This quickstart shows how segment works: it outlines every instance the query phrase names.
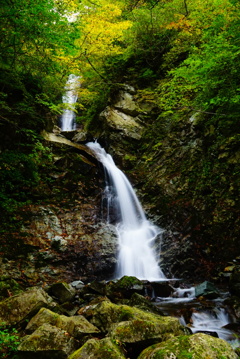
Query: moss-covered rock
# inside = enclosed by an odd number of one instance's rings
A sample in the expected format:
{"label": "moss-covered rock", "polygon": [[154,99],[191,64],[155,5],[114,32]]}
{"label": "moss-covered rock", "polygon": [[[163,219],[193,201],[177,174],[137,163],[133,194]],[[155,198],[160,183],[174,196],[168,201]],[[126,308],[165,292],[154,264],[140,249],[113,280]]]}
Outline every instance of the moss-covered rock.
{"label": "moss-covered rock", "polygon": [[94,326],[84,317],[80,315],[76,316],[69,317],[55,313],[45,308],[41,308],[39,312],[31,319],[26,328],[27,332],[31,333],[45,323],[53,325],[68,332],[70,335],[76,338],[80,338],[86,335],[91,334],[99,333],[99,330]]}
{"label": "moss-covered rock", "polygon": [[44,324],[40,327],[29,336],[25,336],[22,341],[18,348],[18,352],[21,358],[26,359],[30,358],[43,359],[63,359],[67,358],[69,354],[73,352],[76,348],[76,343],[74,339],[66,331],[56,327],[49,324]]}
{"label": "moss-covered rock", "polygon": [[161,317],[152,315],[152,316],[145,320],[137,319],[121,322],[114,325],[113,326],[109,333],[113,339],[123,343],[145,343],[146,346],[151,344],[149,343],[155,343],[163,341],[175,336],[184,334],[184,328],[180,324],[177,318],[171,317]]}
{"label": "moss-covered rock", "polygon": [[[172,333],[175,332],[175,335],[179,335],[181,331],[181,327],[178,320],[176,318],[168,317],[163,317],[159,315],[144,311],[135,307],[131,307],[127,305],[120,305],[114,304],[108,301],[104,301],[96,305],[89,306],[84,313],[91,322],[103,332],[110,331],[112,337],[121,339],[123,342],[125,328],[129,335],[135,331],[133,330],[138,330],[140,336],[146,335],[140,332],[143,330],[144,332],[151,331],[149,336],[153,335],[154,328],[156,325],[158,333],[168,332]],[[118,331],[118,325],[114,327],[114,323],[119,323],[121,322],[125,322],[120,325]]]}
{"label": "moss-covered rock", "polygon": [[106,359],[104,358],[113,359],[124,359],[126,358],[122,352],[118,345],[117,345],[109,338],[105,338],[101,340],[92,339],[88,340],[83,346],[71,355],[68,359]]}
{"label": "moss-covered rock", "polygon": [[227,342],[221,339],[216,338],[200,333],[189,336],[184,336],[172,338],[163,343],[157,344],[147,348],[139,355],[138,359],[195,359],[237,359],[238,356]]}
{"label": "moss-covered rock", "polygon": [[4,322],[8,325],[13,325],[20,324],[29,319],[33,316],[38,312],[40,308],[44,307],[55,306],[52,298],[41,288],[33,287],[25,292],[9,298],[1,302],[0,303],[0,321]]}
{"label": "moss-covered rock", "polygon": [[126,298],[130,298],[132,294],[138,292],[136,293],[143,294],[144,292],[144,286],[142,281],[137,278],[133,276],[123,276],[121,279],[116,282],[111,282],[107,283],[106,288],[106,295],[110,297],[111,298],[122,297]]}

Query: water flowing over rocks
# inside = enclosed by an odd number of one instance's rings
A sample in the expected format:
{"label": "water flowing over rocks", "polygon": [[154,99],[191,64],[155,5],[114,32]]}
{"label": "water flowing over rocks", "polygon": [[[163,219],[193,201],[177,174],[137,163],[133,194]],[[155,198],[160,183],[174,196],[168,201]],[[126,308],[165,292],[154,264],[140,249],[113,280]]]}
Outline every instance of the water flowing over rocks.
{"label": "water flowing over rocks", "polygon": [[[151,283],[145,281],[139,282],[137,278],[126,277],[121,280],[115,282],[115,294],[110,298],[105,295],[111,282],[92,282],[77,289],[74,297],[67,300],[79,309],[75,315],[69,315],[63,314],[66,303],[62,303],[62,297],[59,292],[55,292],[54,300],[41,288],[33,287],[0,303],[0,307],[5,312],[9,313],[0,319],[5,320],[7,315],[8,331],[14,325],[18,327],[20,344],[18,346],[16,354],[22,359],[28,359],[34,357],[39,359],[52,358],[65,359],[104,358],[121,359],[173,358],[190,357],[198,359],[206,359],[206,353],[212,358],[220,359],[224,358],[233,359],[238,357],[229,344],[223,340],[204,334],[192,334],[188,328],[182,325],[177,317],[161,314],[148,298],[134,292],[134,286],[139,292],[141,285],[146,293]],[[132,295],[127,294],[128,299],[124,295],[130,282],[134,283],[132,287]],[[145,309],[140,309],[139,305],[144,304]],[[66,286],[66,283],[57,283],[61,285]],[[45,288],[51,293],[50,288]],[[20,313],[24,307],[24,313]]]}

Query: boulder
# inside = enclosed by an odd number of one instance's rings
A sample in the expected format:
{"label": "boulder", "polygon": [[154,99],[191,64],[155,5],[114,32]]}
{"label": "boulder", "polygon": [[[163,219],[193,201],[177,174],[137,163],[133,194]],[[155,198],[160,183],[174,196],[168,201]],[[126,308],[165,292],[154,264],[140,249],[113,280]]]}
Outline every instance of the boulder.
{"label": "boulder", "polygon": [[22,341],[18,348],[18,353],[21,359],[33,359],[31,358],[40,359],[65,359],[77,348],[75,340],[66,331],[56,327],[49,324],[44,324],[41,326],[29,336],[25,336]]}
{"label": "boulder", "polygon": [[206,281],[200,284],[195,287],[195,296],[198,297],[203,296],[206,298],[210,299],[214,299],[218,297],[219,296],[219,292],[218,289],[210,282]]}
{"label": "boulder", "polygon": [[51,297],[41,288],[33,287],[25,292],[11,297],[1,302],[0,303],[0,322],[4,322],[8,325],[12,325],[21,324],[32,317],[38,312],[40,308],[45,307],[53,307],[56,305]]}
{"label": "boulder", "polygon": [[125,344],[149,345],[155,343],[161,342],[166,340],[174,336],[180,335],[184,334],[184,328],[180,324],[179,319],[172,317],[162,317],[153,315],[149,315],[149,318],[143,319],[135,319],[118,323],[112,326],[111,330],[108,332],[111,338]]}
{"label": "boulder", "polygon": [[74,298],[75,294],[75,290],[72,286],[65,282],[61,282],[57,283],[54,283],[50,288],[48,291],[50,295],[53,295],[60,303],[64,303],[70,301]]}
{"label": "boulder", "polygon": [[[145,327],[145,331],[152,331],[154,326],[159,326],[158,332],[162,331],[162,334],[164,331],[172,333],[176,331],[177,335],[182,332],[182,328],[179,323],[178,319],[170,317],[162,317],[162,316],[144,311],[135,307],[131,307],[126,305],[117,305],[112,303],[108,301],[103,301],[96,305],[90,306],[86,308],[84,315],[89,319],[92,324],[99,328],[102,332],[106,332],[110,331],[113,338],[122,337],[122,332],[121,328],[125,326],[127,329],[129,336],[131,331],[137,330],[139,333],[139,337],[141,336],[140,329]],[[118,326],[114,326],[115,323],[126,322],[121,324],[118,331]],[[139,322],[139,330],[137,326]],[[154,334],[151,332],[150,336]]]}
{"label": "boulder", "polygon": [[105,338],[101,340],[92,339],[88,340],[83,346],[72,354],[70,355],[68,359],[106,359],[104,358],[113,359],[126,359],[126,358],[122,352],[118,345],[117,345],[109,338]]}
{"label": "boulder", "polygon": [[153,288],[154,293],[155,297],[170,297],[174,290],[168,282],[152,282],[151,285]]}
{"label": "boulder", "polygon": [[46,323],[53,325],[59,328],[64,330],[74,337],[79,339],[86,335],[91,334],[99,333],[99,330],[93,325],[85,318],[81,315],[69,317],[55,313],[45,308],[43,308],[31,319],[26,328],[26,332],[32,333],[33,332],[42,325]]}
{"label": "boulder", "polygon": [[163,312],[154,304],[148,299],[141,295],[137,293],[134,293],[131,298],[129,304],[140,309],[161,315],[163,315]]}
{"label": "boulder", "polygon": [[190,336],[184,336],[172,338],[162,343],[156,344],[145,349],[138,357],[138,359],[172,359],[177,358],[206,359],[236,359],[239,357],[237,355],[231,347],[229,343],[221,339],[215,338],[202,333],[198,333]]}
{"label": "boulder", "polygon": [[116,282],[109,282],[106,286],[106,295],[110,297],[111,298],[117,298],[115,297],[124,298],[131,298],[131,296],[135,293],[144,294],[145,289],[144,286],[143,282],[137,278],[132,276],[125,276]]}

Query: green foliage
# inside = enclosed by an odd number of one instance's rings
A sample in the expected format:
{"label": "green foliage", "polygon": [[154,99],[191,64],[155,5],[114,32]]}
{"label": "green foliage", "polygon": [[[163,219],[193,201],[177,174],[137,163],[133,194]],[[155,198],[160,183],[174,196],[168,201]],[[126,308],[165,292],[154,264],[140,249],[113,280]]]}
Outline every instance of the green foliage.
{"label": "green foliage", "polygon": [[1,323],[0,328],[0,358],[4,359],[7,358],[16,358],[18,357],[13,354],[17,352],[17,348],[20,342],[19,339],[17,330],[14,328],[8,329],[10,328],[6,327],[5,323]]}

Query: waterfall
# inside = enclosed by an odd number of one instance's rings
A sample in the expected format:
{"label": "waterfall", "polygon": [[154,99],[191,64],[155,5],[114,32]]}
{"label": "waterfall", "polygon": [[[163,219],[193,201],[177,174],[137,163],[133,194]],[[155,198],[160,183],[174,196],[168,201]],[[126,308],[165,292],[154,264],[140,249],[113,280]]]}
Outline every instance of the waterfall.
{"label": "waterfall", "polygon": [[[139,201],[130,183],[121,170],[117,168],[111,156],[96,142],[92,142],[87,144],[96,154],[97,157],[104,167],[107,181],[107,185],[105,191],[105,195],[107,200],[108,214],[108,220],[113,214],[116,219],[115,224],[119,242],[118,264],[116,270],[116,278],[120,278],[125,275],[134,276],[140,279],[145,279],[153,281],[166,279],[157,262],[157,258],[153,248],[156,237],[163,231],[151,223],[146,217]],[[111,211],[115,213],[110,214]]]}
{"label": "waterfall", "polygon": [[74,106],[77,101],[78,98],[77,89],[79,86],[79,76],[77,76],[73,74],[70,74],[68,78],[65,88],[66,92],[63,96],[62,100],[64,104],[68,104],[70,108],[65,109],[62,115],[60,120],[61,130],[64,131],[72,131],[76,129],[76,124],[75,120],[76,116],[74,110]]}

